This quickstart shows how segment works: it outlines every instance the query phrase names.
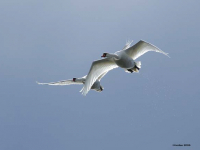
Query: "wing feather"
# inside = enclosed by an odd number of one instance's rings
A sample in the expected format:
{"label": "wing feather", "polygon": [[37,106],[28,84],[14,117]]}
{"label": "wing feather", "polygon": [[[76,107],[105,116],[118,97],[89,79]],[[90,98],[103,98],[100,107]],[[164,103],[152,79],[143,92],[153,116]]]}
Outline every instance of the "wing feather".
{"label": "wing feather", "polygon": [[155,46],[142,40],[140,40],[140,41],[131,47],[123,51],[135,60],[136,59],[147,52],[150,51],[158,52],[163,54],[169,57],[168,54],[169,53],[166,53],[161,50]]}
{"label": "wing feather", "polygon": [[130,49],[130,46],[133,41],[127,41],[123,49],[124,50],[128,49],[129,47]]}
{"label": "wing feather", "polygon": [[37,82],[38,84],[43,85],[60,85],[61,86],[66,85],[79,84],[84,84],[81,82],[75,82],[72,80],[63,80],[61,81],[55,82],[45,83],[41,83]]}
{"label": "wing feather", "polygon": [[99,82],[108,72],[107,70],[106,72],[105,72],[98,77]]}
{"label": "wing feather", "polygon": [[95,61],[92,63],[91,67],[86,79],[83,89],[81,91],[83,95],[86,95],[95,81],[102,75],[106,72],[107,72],[113,69],[118,67],[112,58],[105,58],[107,59],[103,59]]}

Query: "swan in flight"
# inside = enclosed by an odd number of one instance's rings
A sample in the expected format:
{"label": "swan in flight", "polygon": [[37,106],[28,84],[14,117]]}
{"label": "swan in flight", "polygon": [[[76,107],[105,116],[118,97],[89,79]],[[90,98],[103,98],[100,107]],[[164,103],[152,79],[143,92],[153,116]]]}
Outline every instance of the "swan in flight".
{"label": "swan in flight", "polygon": [[84,96],[88,93],[91,88],[93,84],[102,74],[104,75],[109,71],[115,68],[119,68],[118,67],[125,69],[126,72],[131,72],[129,73],[135,72],[139,72],[139,70],[141,67],[141,63],[140,61],[138,62],[135,61],[136,59],[144,54],[149,51],[152,51],[161,53],[169,57],[168,54],[160,50],[160,49],[153,45],[142,40],[140,40],[140,41],[131,47],[130,46],[132,42],[127,42],[125,46],[122,50],[118,51],[113,54],[109,53],[103,53],[102,57],[106,59],[97,60],[92,63],[91,67],[87,76],[85,82],[83,89],[81,91]]}
{"label": "swan in flight", "polygon": [[[78,85],[85,84],[85,81],[87,76],[87,75],[80,78],[76,78],[65,80],[60,81],[56,82],[44,83],[36,82],[37,84],[44,85],[59,85],[61,86],[66,85],[70,85],[74,84]],[[94,91],[102,92],[104,88],[101,86],[100,82],[101,78],[107,73],[103,73],[103,74],[99,76],[97,80],[95,81],[91,87],[91,89],[96,90]],[[82,92],[82,91],[83,90],[79,91]]]}

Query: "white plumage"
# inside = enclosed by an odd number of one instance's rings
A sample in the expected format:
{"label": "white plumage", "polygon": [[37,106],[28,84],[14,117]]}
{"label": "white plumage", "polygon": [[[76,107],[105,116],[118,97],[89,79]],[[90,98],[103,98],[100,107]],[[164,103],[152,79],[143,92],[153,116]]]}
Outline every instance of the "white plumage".
{"label": "white plumage", "polygon": [[150,51],[158,52],[163,54],[169,57],[168,54],[160,50],[160,49],[153,45],[142,40],[140,40],[140,41],[131,47],[130,46],[132,42],[127,42],[125,46],[121,51],[117,51],[116,53],[112,54],[108,53],[104,53],[102,57],[107,57],[104,59],[98,60],[93,62],[90,69],[85,81],[85,83],[83,89],[81,90],[83,95],[86,95],[92,86],[95,81],[103,74],[105,75],[107,72],[115,68],[120,67],[126,69],[124,70],[132,73],[133,72],[139,72],[139,70],[141,67],[141,62],[135,62],[136,59],[147,52]]}
{"label": "white plumage", "polygon": [[[56,82],[45,83],[35,82],[41,85],[57,85],[61,86],[66,85],[70,85],[74,84],[79,85],[85,84],[85,82],[87,75],[80,78],[76,78],[65,80],[60,81]],[[100,84],[100,82],[101,78],[107,73],[105,73],[100,76],[98,78],[93,84],[91,87],[91,89],[92,89],[99,92],[103,91],[103,88]],[[82,92],[82,91],[83,90],[79,91]]]}

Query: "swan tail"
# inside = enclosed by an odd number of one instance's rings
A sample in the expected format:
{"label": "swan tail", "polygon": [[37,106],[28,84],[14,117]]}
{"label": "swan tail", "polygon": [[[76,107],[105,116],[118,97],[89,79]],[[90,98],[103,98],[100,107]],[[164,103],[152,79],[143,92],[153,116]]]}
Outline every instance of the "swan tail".
{"label": "swan tail", "polygon": [[140,69],[141,67],[141,61],[136,61],[138,62],[135,62],[137,67]]}

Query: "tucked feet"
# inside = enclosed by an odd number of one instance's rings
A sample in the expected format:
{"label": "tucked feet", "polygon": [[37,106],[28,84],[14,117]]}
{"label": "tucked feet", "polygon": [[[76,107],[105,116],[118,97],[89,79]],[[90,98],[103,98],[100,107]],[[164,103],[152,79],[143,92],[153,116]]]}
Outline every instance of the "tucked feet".
{"label": "tucked feet", "polygon": [[103,87],[101,86],[100,85],[100,90],[103,91]]}
{"label": "tucked feet", "polygon": [[130,69],[127,69],[127,72],[128,70],[131,74],[132,73],[134,72]]}
{"label": "tucked feet", "polygon": [[135,65],[135,69],[136,67],[139,71],[141,69],[139,68]]}

